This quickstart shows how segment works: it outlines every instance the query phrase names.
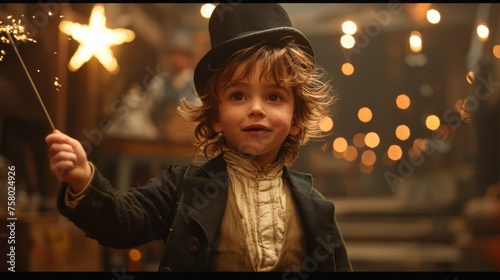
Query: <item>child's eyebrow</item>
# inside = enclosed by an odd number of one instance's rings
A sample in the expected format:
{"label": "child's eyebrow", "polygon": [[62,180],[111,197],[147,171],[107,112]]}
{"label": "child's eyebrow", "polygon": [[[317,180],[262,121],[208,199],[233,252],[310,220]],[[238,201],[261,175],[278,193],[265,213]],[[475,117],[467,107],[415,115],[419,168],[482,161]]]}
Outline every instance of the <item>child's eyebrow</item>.
{"label": "child's eyebrow", "polygon": [[283,90],[287,92],[289,91],[288,88],[287,88],[283,86],[278,83],[268,83],[267,82],[266,87],[278,90]]}
{"label": "child's eyebrow", "polygon": [[250,84],[248,82],[244,82],[240,80],[235,80],[237,81],[231,81],[227,83],[227,84],[223,86],[223,88],[227,88],[237,86],[242,86]]}
{"label": "child's eyebrow", "polygon": [[221,85],[220,88],[220,90],[225,91],[232,88],[237,87],[243,87],[248,85],[249,84],[238,80],[236,81],[231,81]]}
{"label": "child's eyebrow", "polygon": [[[227,89],[233,87],[244,86],[248,86],[250,83],[243,80],[234,80],[236,81],[231,81],[226,84],[222,86],[222,89]],[[288,89],[278,83],[274,82],[265,81],[264,83],[265,87],[276,90],[283,90],[288,92]]]}

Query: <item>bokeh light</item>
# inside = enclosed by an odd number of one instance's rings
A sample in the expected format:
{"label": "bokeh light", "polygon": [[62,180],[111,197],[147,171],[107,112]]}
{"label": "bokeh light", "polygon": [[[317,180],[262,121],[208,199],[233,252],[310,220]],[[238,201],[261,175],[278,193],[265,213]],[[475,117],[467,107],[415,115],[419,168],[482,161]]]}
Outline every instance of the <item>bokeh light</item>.
{"label": "bokeh light", "polygon": [[330,131],[333,127],[334,125],[333,121],[330,116],[325,116],[320,122],[319,126],[321,131],[326,132]]}
{"label": "bokeh light", "polygon": [[428,115],[425,122],[427,128],[430,130],[436,130],[440,125],[440,119],[435,115]]}
{"label": "bokeh light", "polygon": [[397,138],[403,141],[408,139],[409,138],[411,134],[410,130],[408,126],[402,124],[402,125],[397,126],[396,131],[395,129],[395,134]]}
{"label": "bokeh light", "polygon": [[342,30],[345,34],[350,35],[351,35],[355,34],[357,30],[357,26],[354,22],[349,20],[350,21],[347,21],[343,22],[342,26]]}
{"label": "bokeh light", "polygon": [[365,123],[370,121],[371,120],[373,115],[371,110],[367,107],[363,107],[358,110],[358,118],[361,122],[365,122]]}
{"label": "bokeh light", "polygon": [[130,260],[135,261],[139,261],[142,257],[142,256],[141,252],[137,249],[134,248],[134,249],[129,250],[128,255]]}
{"label": "bokeh light", "polygon": [[334,151],[339,152],[337,153],[342,153],[347,149],[348,145],[348,143],[345,138],[341,137],[337,137],[333,142],[332,146]]}
{"label": "bokeh light", "polygon": [[398,108],[403,110],[407,109],[410,105],[411,102],[409,96],[405,94],[401,94],[397,96],[396,100],[396,104]]}
{"label": "bokeh light", "polygon": [[349,76],[353,74],[354,72],[354,66],[350,63],[347,62],[342,65],[341,70],[344,75]]}
{"label": "bokeh light", "polygon": [[343,152],[343,156],[345,160],[352,162],[352,161],[356,160],[356,159],[358,155],[358,151],[356,147],[349,145],[346,150]]}
{"label": "bokeh light", "polygon": [[402,156],[402,150],[400,146],[396,145],[392,145],[388,148],[387,153],[388,158],[392,160],[392,161],[396,161],[400,159]]}
{"label": "bokeh light", "polygon": [[426,15],[428,22],[430,22],[432,24],[436,24],[440,22],[441,17],[440,12],[434,9],[431,9],[427,11]]}
{"label": "bokeh light", "polygon": [[374,148],[378,146],[380,142],[380,139],[378,134],[374,132],[370,132],[366,134],[365,138],[365,142],[366,146],[371,147],[369,148]]}

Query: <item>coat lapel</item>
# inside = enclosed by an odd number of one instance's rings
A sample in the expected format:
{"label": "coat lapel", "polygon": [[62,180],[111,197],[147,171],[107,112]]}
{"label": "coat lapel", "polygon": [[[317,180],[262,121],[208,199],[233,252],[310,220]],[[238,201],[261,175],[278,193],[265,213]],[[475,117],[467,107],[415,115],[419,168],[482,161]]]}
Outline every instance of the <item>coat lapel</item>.
{"label": "coat lapel", "polygon": [[190,211],[190,218],[197,222],[205,231],[208,236],[210,242],[213,242],[219,230],[225,208],[227,197],[228,176],[225,162],[221,153],[220,155],[204,164],[201,168],[194,168],[186,174],[185,187],[185,196],[183,202]]}
{"label": "coat lapel", "polygon": [[316,250],[319,248],[331,252],[331,248],[325,248],[327,243],[330,244],[332,239],[331,233],[334,231],[334,205],[329,201],[324,199],[317,191],[313,190],[313,182],[312,177],[308,174],[298,172],[285,169],[285,175],[289,180],[291,184],[294,196],[301,218],[302,223],[306,237],[308,250],[311,251]]}

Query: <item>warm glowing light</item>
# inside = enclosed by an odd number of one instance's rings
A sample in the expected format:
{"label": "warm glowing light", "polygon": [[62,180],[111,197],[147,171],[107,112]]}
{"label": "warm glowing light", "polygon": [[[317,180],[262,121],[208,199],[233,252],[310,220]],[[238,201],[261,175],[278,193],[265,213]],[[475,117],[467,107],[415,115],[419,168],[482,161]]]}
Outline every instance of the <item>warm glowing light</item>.
{"label": "warm glowing light", "polygon": [[392,160],[392,161],[396,161],[400,159],[402,156],[402,150],[400,146],[396,145],[392,145],[388,148],[387,153],[388,158]]}
{"label": "warm glowing light", "polygon": [[493,48],[493,54],[496,58],[500,58],[500,45],[495,45]]}
{"label": "warm glowing light", "polygon": [[415,53],[419,53],[422,49],[422,41],[420,32],[416,31],[413,31],[410,36],[409,42],[410,44],[410,49]]}
{"label": "warm glowing light", "polygon": [[365,140],[364,142],[365,136],[365,134],[363,133],[356,133],[353,138],[353,142],[354,146],[358,147],[359,148],[363,148],[365,145]]}
{"label": "warm glowing light", "polygon": [[339,152],[337,153],[342,153],[347,149],[348,145],[348,144],[345,138],[341,137],[339,137],[335,139],[333,143],[333,147],[334,151]]}
{"label": "warm glowing light", "polygon": [[372,111],[367,107],[363,107],[358,110],[358,119],[363,122],[369,122],[372,118]]}
{"label": "warm glowing light", "polygon": [[142,256],[141,252],[137,249],[131,249],[130,251],[129,249],[128,255],[130,259],[130,260],[135,261],[139,261],[142,257]]}
{"label": "warm glowing light", "polygon": [[428,115],[425,122],[427,128],[430,130],[436,130],[440,125],[440,119],[435,115]]}
{"label": "warm glowing light", "polygon": [[[9,33],[14,41],[31,42],[37,43],[34,39],[29,37],[29,33],[26,28],[21,19],[16,19],[12,16],[7,16],[7,19],[11,22],[6,24],[0,19],[0,33]],[[12,44],[11,43],[7,36],[0,36],[0,42],[7,44]],[[3,48],[0,52],[0,61],[2,61],[7,53]]]}
{"label": "warm glowing light", "polygon": [[202,17],[206,18],[210,18],[211,15],[215,8],[215,6],[216,5],[208,3],[210,4],[205,4],[200,8],[200,12],[202,16]]}
{"label": "warm glowing light", "polygon": [[471,84],[472,85],[474,81],[475,77],[474,73],[473,71],[469,71],[466,76],[466,79],[467,83]]}
{"label": "warm glowing light", "polygon": [[352,35],[356,33],[357,29],[357,25],[352,21],[344,21],[342,25],[342,30],[345,34],[350,35]]}
{"label": "warm glowing light", "polygon": [[362,163],[367,166],[371,166],[375,164],[377,158],[376,154],[372,151],[371,150],[367,150],[363,152],[361,156],[361,163]]}
{"label": "warm glowing light", "polygon": [[380,142],[380,139],[377,133],[373,132],[370,132],[366,134],[365,138],[365,142],[366,146],[371,147],[369,148],[374,148],[378,146]]}
{"label": "warm glowing light", "polygon": [[467,123],[471,123],[472,119],[472,112],[470,109],[470,103],[471,99],[474,105],[474,102],[478,102],[473,100],[476,97],[467,96],[467,97],[463,99],[459,99],[455,104],[457,112],[459,113],[462,120]]}
{"label": "warm glowing light", "polygon": [[[8,15],[7,19],[11,22],[6,24],[0,19],[0,33],[5,33],[9,32],[15,41],[28,42],[32,42],[37,43],[34,39],[29,37],[29,33],[26,27],[23,23],[22,19],[16,19],[12,16]],[[4,36],[0,36],[0,41],[3,43],[9,44],[10,42],[8,38]]]}
{"label": "warm glowing light", "polygon": [[57,91],[59,91],[62,86],[59,82],[59,80],[56,76],[55,78],[54,85]]}
{"label": "warm glowing light", "polygon": [[476,29],[477,34],[481,41],[482,39],[483,41],[487,39],[489,35],[489,29],[486,25],[482,24],[479,24]]}
{"label": "warm glowing light", "polygon": [[356,159],[358,155],[358,151],[357,151],[356,147],[352,146],[348,146],[346,150],[343,153],[344,159],[351,162],[355,160]]}
{"label": "warm glowing light", "polygon": [[326,132],[330,131],[333,127],[334,125],[333,121],[329,116],[325,116],[320,122],[319,126],[321,131]]}
{"label": "warm glowing light", "polygon": [[400,125],[396,128],[395,133],[397,138],[403,141],[408,139],[410,136],[410,130],[408,126],[404,125]]}
{"label": "warm glowing light", "polygon": [[428,142],[424,139],[420,138],[416,138],[413,143],[413,147],[412,148],[417,151],[424,151],[426,150],[428,146]]}
{"label": "warm glowing light", "polygon": [[431,24],[435,24],[439,23],[439,22],[441,18],[440,14],[437,10],[433,9],[431,9],[426,12],[427,19]]}
{"label": "warm glowing light", "polygon": [[344,75],[349,76],[353,74],[354,72],[354,67],[350,62],[349,64],[348,62],[343,64],[341,70]]}
{"label": "warm glowing light", "polygon": [[80,43],[80,45],[70,60],[68,66],[71,71],[76,71],[85,63],[95,56],[101,64],[111,73],[118,73],[119,67],[111,49],[112,46],[119,45],[126,42],[131,42],[135,37],[134,31],[120,28],[116,29],[109,29],[105,26],[106,22],[106,18],[104,12],[104,6],[100,5],[95,5],[91,13],[89,21],[89,25],[84,25],[67,21],[61,22],[59,26],[60,30]]}
{"label": "warm glowing light", "polygon": [[500,58],[500,45],[494,45],[492,51],[493,55],[497,58]]}
{"label": "warm glowing light", "polygon": [[346,49],[351,49],[355,44],[355,38],[351,35],[346,34],[341,37],[340,42],[343,48],[344,47]]}
{"label": "warm glowing light", "polygon": [[407,109],[410,105],[411,102],[409,97],[405,94],[401,94],[397,96],[396,100],[396,104],[398,108],[403,110]]}

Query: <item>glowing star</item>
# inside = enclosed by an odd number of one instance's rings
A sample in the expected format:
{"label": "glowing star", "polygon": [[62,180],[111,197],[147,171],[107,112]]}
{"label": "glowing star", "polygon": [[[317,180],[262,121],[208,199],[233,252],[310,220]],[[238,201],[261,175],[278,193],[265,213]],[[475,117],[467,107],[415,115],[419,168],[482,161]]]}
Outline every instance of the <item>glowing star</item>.
{"label": "glowing star", "polygon": [[72,37],[81,44],[80,45],[68,63],[68,68],[72,71],[78,70],[82,65],[95,56],[102,65],[111,73],[118,73],[119,67],[111,49],[112,46],[121,44],[127,42],[131,42],[135,37],[134,31],[120,28],[116,29],[109,29],[105,26],[106,22],[106,18],[104,12],[104,7],[101,5],[95,5],[91,13],[89,21],[89,25],[83,25],[67,21],[60,22],[59,30]]}

